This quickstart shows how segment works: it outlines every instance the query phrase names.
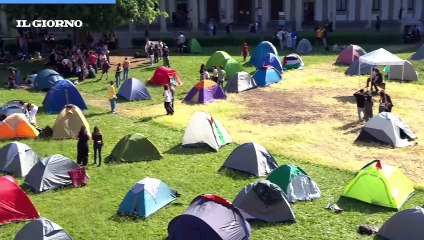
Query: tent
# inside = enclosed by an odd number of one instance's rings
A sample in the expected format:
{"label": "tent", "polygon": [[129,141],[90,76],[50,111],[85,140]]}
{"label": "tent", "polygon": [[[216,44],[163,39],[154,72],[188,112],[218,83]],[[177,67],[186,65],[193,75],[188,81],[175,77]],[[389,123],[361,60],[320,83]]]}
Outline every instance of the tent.
{"label": "tent", "polygon": [[9,173],[16,176],[23,177],[27,175],[30,170],[34,165],[40,161],[38,156],[28,145],[18,142],[13,142],[6,145],[0,149],[0,171],[4,172]]}
{"label": "tent", "polygon": [[224,89],[228,92],[240,92],[248,90],[257,87],[255,82],[250,74],[246,72],[238,72],[233,75],[232,76],[227,82]]}
{"label": "tent", "polygon": [[359,59],[357,59],[349,66],[345,72],[345,75],[351,76],[360,75],[369,75],[374,67],[376,67],[376,65],[362,63],[360,67],[359,66]]}
{"label": "tent", "polygon": [[141,100],[151,99],[150,93],[149,92],[145,85],[139,80],[135,78],[130,78],[123,82],[118,92],[118,95],[130,101],[134,101]]}
{"label": "tent", "polygon": [[19,230],[16,234],[14,240],[73,240],[70,236],[62,227],[48,219],[42,217],[32,221],[28,223]]}
{"label": "tent", "polygon": [[60,80],[64,80],[64,79],[60,74],[55,71],[51,69],[44,69],[38,73],[34,81],[34,88],[37,90],[46,90],[50,88],[52,86],[58,81]]}
{"label": "tent", "polygon": [[73,83],[68,80],[62,80],[57,82],[50,88],[45,97],[43,101],[43,105],[47,113],[51,114],[58,113],[62,110],[65,105],[72,104],[78,106],[82,110],[88,109],[81,95]]}
{"label": "tent", "polygon": [[226,79],[228,79],[233,75],[238,72],[240,72],[244,70],[244,69],[241,63],[232,58],[230,58],[225,62],[224,69],[226,73]]}
{"label": "tent", "polygon": [[207,113],[198,111],[193,114],[185,130],[182,142],[182,147],[199,147],[208,146],[214,150],[218,151],[220,147],[227,144],[232,142],[231,137],[220,122]]}
{"label": "tent", "polygon": [[160,152],[154,144],[147,138],[143,135],[139,133],[133,133],[127,135],[120,139],[113,149],[111,154],[107,162],[135,162],[149,160],[158,160],[162,158],[162,156]]}
{"label": "tent", "polygon": [[397,240],[406,240],[404,239],[413,240],[421,240],[424,235],[424,209],[421,207],[415,207],[415,208],[403,210],[395,214],[387,220],[379,230],[376,234],[384,239]]}
{"label": "tent", "polygon": [[[351,44],[343,49],[339,54],[336,60],[335,64],[346,65],[350,65],[356,60],[360,57],[366,54],[366,51],[359,46]],[[368,63],[371,64],[373,63]]]}
{"label": "tent", "polygon": [[191,38],[189,42],[189,47],[188,45],[190,53],[201,53],[202,51],[201,45],[200,44],[196,38]]}
{"label": "tent", "polygon": [[264,55],[268,53],[273,53],[278,59],[278,53],[275,47],[271,42],[267,41],[263,41],[257,45],[252,55],[251,56],[249,63],[257,68],[259,68],[263,66],[262,62],[261,61]]}
{"label": "tent", "polygon": [[219,239],[232,240],[236,240],[249,239],[250,235],[250,227],[243,217],[239,210],[226,200],[215,195],[205,194],[197,197],[193,200],[188,208],[180,215],[171,220],[168,226],[168,239],[177,240],[215,240]]}
{"label": "tent", "polygon": [[224,91],[216,82],[209,80],[203,80],[199,82],[190,90],[186,96],[183,101],[186,102],[200,103],[204,104],[212,102],[216,99],[226,99],[226,95]]}
{"label": "tent", "polygon": [[410,60],[416,60],[414,61],[423,60],[424,58],[424,43],[417,51],[408,58]]}
{"label": "tent", "polygon": [[280,166],[269,174],[267,180],[277,185],[287,194],[287,198],[289,202],[304,201],[318,199],[322,196],[319,188],[316,182],[311,179],[305,171],[296,165],[291,165],[285,164]]}
{"label": "tent", "polygon": [[156,212],[163,207],[176,199],[176,192],[169,188],[165,183],[160,180],[155,178],[151,178],[147,177],[136,183],[128,192],[119,206],[118,213],[123,214],[127,214],[139,216],[146,218]]}
{"label": "tent", "polygon": [[85,117],[82,112],[77,106],[71,104],[63,107],[62,111],[58,115],[54,124],[53,129],[53,134],[52,139],[76,139],[80,130],[82,126],[85,126],[89,135],[90,135],[90,128],[88,123]]}
{"label": "tent", "polygon": [[209,69],[210,69],[214,66],[219,67],[220,65],[224,66],[227,60],[231,58],[231,57],[227,52],[223,51],[216,51],[210,56],[206,63],[206,67]]}
{"label": "tent", "polygon": [[301,54],[305,54],[311,52],[313,49],[312,45],[308,39],[304,38],[300,40],[296,48],[296,53]]}
{"label": "tent", "polygon": [[25,115],[21,114],[12,114],[7,117],[7,118],[0,122],[0,139],[13,138],[35,138],[37,137],[39,133],[35,128],[34,126],[29,123],[27,118]]}
{"label": "tent", "polygon": [[27,175],[24,182],[37,194],[44,192],[71,185],[72,181],[68,173],[70,170],[80,168],[80,166],[70,159],[59,154],[56,154],[51,156],[44,158],[33,167]]}
{"label": "tent", "polygon": [[9,101],[9,102],[0,107],[0,114],[4,114],[4,115],[8,116],[12,114],[17,113],[25,114],[25,112],[21,105],[19,100],[12,100],[14,101]]}
{"label": "tent", "polygon": [[399,117],[391,113],[387,112],[383,112],[377,115],[376,115],[367,122],[363,128],[360,134],[356,140],[359,141],[371,142],[372,141],[382,142],[390,145],[394,147],[402,147],[414,145],[416,143],[409,141],[418,138],[410,129],[406,123]]}
{"label": "tent", "polygon": [[17,182],[13,177],[9,176],[2,176],[0,179],[0,225],[10,222],[20,221],[38,218],[39,214],[31,201],[25,193],[19,186]]}
{"label": "tent", "polygon": [[276,168],[278,167],[278,164],[274,158],[264,147],[259,144],[251,142],[249,142],[240,145],[232,151],[224,162],[223,167],[231,169],[248,173],[257,176],[266,176]]}
{"label": "tent", "polygon": [[[409,61],[405,60],[404,65],[404,66],[399,65],[389,66],[389,65],[384,68],[388,75],[388,78],[392,80],[404,80],[413,81],[418,80],[418,73],[414,68]],[[402,74],[402,70],[403,72],[403,77]]]}
{"label": "tent", "polygon": [[270,85],[270,84],[278,82],[282,80],[281,74],[274,68],[271,66],[264,66],[260,68],[259,68],[252,76],[258,86],[265,87]]}
{"label": "tent", "polygon": [[159,66],[155,71],[153,77],[150,78],[149,83],[153,84],[162,85],[168,85],[170,82],[171,81],[176,85],[182,85],[183,83],[181,82],[177,71],[163,66]]}
{"label": "tent", "polygon": [[413,183],[402,173],[400,169],[394,166],[383,164],[377,159],[366,165],[358,172],[354,178],[344,189],[342,196],[355,199],[375,205],[396,209],[400,209],[402,206],[414,192]]}
{"label": "tent", "polygon": [[273,67],[278,71],[281,73],[283,73],[283,67],[281,62],[277,56],[275,54],[271,53],[267,53],[262,56],[260,64],[262,66],[268,66],[268,65]]}
{"label": "tent", "polygon": [[287,55],[283,58],[282,62],[283,68],[284,70],[291,69],[303,69],[304,67],[304,63],[302,59],[299,55],[293,53],[288,55]]}
{"label": "tent", "polygon": [[256,183],[250,184],[241,190],[235,198],[233,202],[233,205],[238,208],[246,220],[260,220],[271,223],[282,222],[295,222],[295,216],[289,204],[286,199],[285,194],[278,186],[268,181],[263,180]]}
{"label": "tent", "polygon": [[[404,66],[405,61],[383,48],[381,48],[371,52],[359,57],[359,64],[358,69],[362,68],[361,67],[361,64],[365,63],[371,65],[391,65],[389,66],[395,65],[399,65]],[[402,67],[402,72],[401,76],[404,76],[404,67]]]}

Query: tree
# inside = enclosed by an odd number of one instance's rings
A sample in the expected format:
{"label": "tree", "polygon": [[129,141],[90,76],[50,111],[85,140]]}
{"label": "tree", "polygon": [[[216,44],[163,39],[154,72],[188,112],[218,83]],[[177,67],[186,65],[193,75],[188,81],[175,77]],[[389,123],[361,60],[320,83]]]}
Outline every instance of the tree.
{"label": "tree", "polygon": [[83,32],[91,31],[98,32],[110,31],[115,27],[130,22],[143,22],[149,24],[160,16],[168,16],[166,12],[159,10],[158,0],[116,0],[116,4],[106,4],[102,5],[96,4],[83,4],[43,5],[5,5],[6,12],[15,19],[24,19],[31,21],[37,19],[56,20],[81,20],[84,24],[84,29],[74,29],[74,35]]}

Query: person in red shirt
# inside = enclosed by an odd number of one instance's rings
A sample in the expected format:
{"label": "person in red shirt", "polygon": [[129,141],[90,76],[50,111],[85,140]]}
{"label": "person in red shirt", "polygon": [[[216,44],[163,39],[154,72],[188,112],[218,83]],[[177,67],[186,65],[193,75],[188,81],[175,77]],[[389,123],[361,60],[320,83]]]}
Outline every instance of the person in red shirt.
{"label": "person in red shirt", "polygon": [[247,43],[244,43],[242,47],[242,52],[243,60],[245,63],[246,59],[246,58],[249,53],[249,49]]}
{"label": "person in red shirt", "polygon": [[98,70],[97,63],[97,57],[94,53],[94,52],[91,51],[89,56],[88,59],[89,66],[90,64],[93,68],[96,74],[97,74]]}

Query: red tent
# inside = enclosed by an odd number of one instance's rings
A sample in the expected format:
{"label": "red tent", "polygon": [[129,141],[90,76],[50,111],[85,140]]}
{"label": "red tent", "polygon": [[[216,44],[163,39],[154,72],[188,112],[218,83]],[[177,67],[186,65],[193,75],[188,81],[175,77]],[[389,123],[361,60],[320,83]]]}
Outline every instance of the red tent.
{"label": "red tent", "polygon": [[149,82],[153,84],[166,85],[172,80],[174,81],[175,85],[180,85],[184,84],[180,81],[178,74],[176,70],[170,69],[163,66],[161,66],[157,68],[153,76],[149,81]]}
{"label": "red tent", "polygon": [[360,47],[361,46],[353,45],[351,44],[343,49],[339,54],[337,58],[335,63],[337,64],[344,65],[350,65],[361,56],[366,54],[365,50]]}
{"label": "red tent", "polygon": [[16,181],[13,177],[9,176],[0,177],[0,225],[9,222],[19,221],[39,218],[39,214],[30,200],[23,190],[18,186]]}

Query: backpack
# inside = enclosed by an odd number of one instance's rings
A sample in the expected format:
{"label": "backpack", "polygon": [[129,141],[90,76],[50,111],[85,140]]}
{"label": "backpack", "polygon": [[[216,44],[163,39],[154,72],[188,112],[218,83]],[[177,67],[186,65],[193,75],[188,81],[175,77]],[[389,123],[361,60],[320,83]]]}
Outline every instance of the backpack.
{"label": "backpack", "polygon": [[272,205],[282,201],[285,197],[283,192],[279,186],[275,184],[274,184],[267,180],[259,180],[253,188],[253,190],[263,202],[267,205]]}

